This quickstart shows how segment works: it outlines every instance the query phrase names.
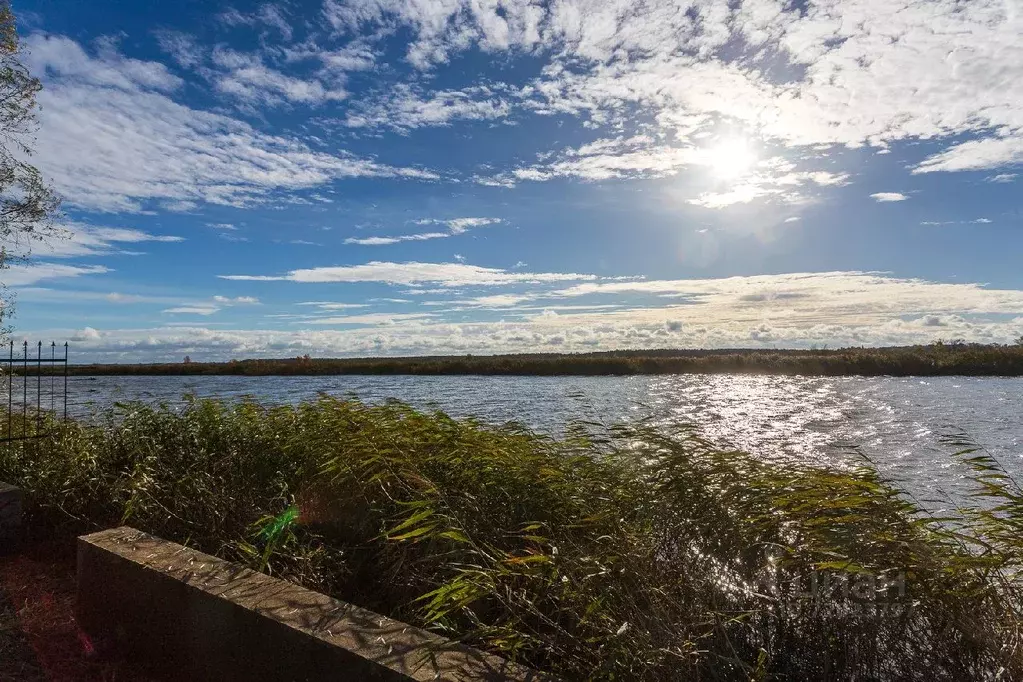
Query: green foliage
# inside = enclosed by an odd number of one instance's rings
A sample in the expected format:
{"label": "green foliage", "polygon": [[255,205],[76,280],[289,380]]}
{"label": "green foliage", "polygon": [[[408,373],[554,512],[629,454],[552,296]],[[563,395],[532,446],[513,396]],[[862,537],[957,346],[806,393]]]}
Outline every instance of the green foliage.
{"label": "green foliage", "polygon": [[618,375],[684,373],[760,373],[764,374],[900,376],[972,375],[1023,376],[1023,346],[970,344],[955,340],[911,347],[792,350],[662,350],[618,351],[572,354],[532,354],[481,356],[450,356],[390,358],[312,359],[307,356],[294,359],[259,359],[214,363],[197,362],[137,365],[81,365],[71,367],[71,373],[79,375],[322,375],[355,374],[393,375],[401,374],[422,375]]}
{"label": "green foliage", "polygon": [[[36,97],[42,86],[38,79],[30,75],[22,63],[15,18],[8,0],[0,0],[0,268],[12,260],[27,257],[31,241],[62,234],[53,221],[59,211],[60,200],[36,168],[25,160],[32,152],[31,136],[35,132],[37,105]],[[0,300],[0,318],[9,319],[11,300]]]}
{"label": "green foliage", "polygon": [[30,138],[36,127],[37,95],[42,87],[38,79],[30,75],[20,60],[21,54],[14,15],[7,0],[1,0],[0,5],[0,235],[8,255],[12,240],[40,238],[54,233],[51,221],[59,209],[59,198],[45,183],[37,169],[24,161],[24,157],[32,153]]}
{"label": "green foliage", "polygon": [[959,457],[972,471],[979,490],[973,504],[948,518],[931,517],[865,464],[850,471],[771,462],[710,444],[689,427],[624,426],[602,431],[578,426],[567,439],[553,440],[512,425],[493,427],[391,403],[377,407],[325,397],[293,408],[192,400],[182,411],[125,404],[101,423],[57,425],[57,437],[0,448],[0,477],[25,487],[34,524],[68,534],[124,522],[518,659],[569,680],[786,679],[1016,679],[1023,676],[1020,637],[1023,494],[989,456],[963,440]]}

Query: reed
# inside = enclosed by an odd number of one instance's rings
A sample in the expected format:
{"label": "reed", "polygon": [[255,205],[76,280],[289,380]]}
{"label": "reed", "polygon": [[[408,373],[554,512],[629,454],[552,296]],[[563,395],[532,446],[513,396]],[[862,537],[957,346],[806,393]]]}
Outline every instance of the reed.
{"label": "reed", "polygon": [[708,442],[692,427],[578,425],[563,440],[547,437],[513,424],[498,427],[417,410],[396,402],[376,406],[325,397],[295,407],[193,400],[181,409],[122,404],[97,423],[52,423],[53,438],[0,447],[0,477],[26,489],[32,525],[65,536],[123,522],[514,658],[569,680],[1020,679],[1023,675],[1020,641],[1023,545],[1023,494],[988,455],[963,441],[960,457],[973,473],[977,494],[948,515],[930,513],[880,476],[869,463],[843,470],[767,461]]}

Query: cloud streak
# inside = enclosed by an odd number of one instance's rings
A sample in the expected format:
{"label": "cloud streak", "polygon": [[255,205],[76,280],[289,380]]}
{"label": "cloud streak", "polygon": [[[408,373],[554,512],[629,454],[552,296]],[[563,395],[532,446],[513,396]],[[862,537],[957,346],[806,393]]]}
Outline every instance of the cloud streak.
{"label": "cloud streak", "polygon": [[432,263],[408,262],[402,263],[373,261],[365,264],[301,269],[294,270],[284,275],[220,275],[220,279],[240,281],[285,281],[309,283],[344,283],[375,282],[396,285],[435,285],[445,287],[454,287],[470,285],[481,286],[591,280],[597,279],[594,275],[569,273],[532,273],[477,266],[460,263]]}
{"label": "cloud streak", "polygon": [[297,139],[260,132],[247,123],[221,114],[189,108],[171,98],[182,83],[161,64],[126,59],[108,51],[92,56],[67,37],[34,35],[25,40],[30,53],[29,67],[46,77],[41,97],[41,130],[37,146],[37,163],[71,205],[95,211],[136,213],[155,203],[186,210],[200,202],[239,207],[265,201],[277,191],[295,191],[319,186],[338,179],[362,177],[385,178],[437,179],[435,174],[419,169],[393,167],[341,151],[333,154],[315,151]]}

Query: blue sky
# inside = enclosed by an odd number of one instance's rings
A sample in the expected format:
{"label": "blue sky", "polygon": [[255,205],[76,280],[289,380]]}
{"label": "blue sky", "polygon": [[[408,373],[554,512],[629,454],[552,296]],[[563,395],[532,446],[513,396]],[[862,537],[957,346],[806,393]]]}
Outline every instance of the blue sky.
{"label": "blue sky", "polygon": [[1005,343],[1023,334],[1023,7],[1019,0],[956,2],[610,1],[376,0],[249,3],[25,1],[16,3],[27,64],[44,83],[34,161],[63,195],[69,241],[35,248],[31,262],[0,273],[17,298],[15,338],[70,339],[79,359],[120,361],[310,355],[327,356],[599,350],[658,347],[787,347],[900,344],[954,338]]}

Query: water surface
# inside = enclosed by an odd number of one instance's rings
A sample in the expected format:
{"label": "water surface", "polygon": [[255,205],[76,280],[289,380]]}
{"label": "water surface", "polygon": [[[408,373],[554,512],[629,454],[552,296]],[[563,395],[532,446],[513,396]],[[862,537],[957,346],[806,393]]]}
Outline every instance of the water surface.
{"label": "water surface", "polygon": [[867,377],[805,377],[736,375],[663,375],[622,377],[337,376],[297,377],[71,377],[69,385],[70,411],[77,416],[87,416],[118,401],[138,400],[178,404],[185,393],[231,399],[249,395],[268,402],[294,403],[325,393],[378,402],[394,397],[421,408],[438,408],[456,416],[475,416],[492,423],[519,421],[534,429],[559,435],[573,419],[609,424],[644,418],[663,426],[679,420],[696,423],[707,437],[767,457],[787,457],[836,466],[848,466],[862,454],[872,459],[885,474],[906,484],[917,495],[932,497],[940,490],[954,490],[961,484],[966,470],[950,456],[956,447],[942,443],[942,436],[963,431],[993,454],[1009,471],[1023,481],[1023,378],[957,377],[919,378]]}

